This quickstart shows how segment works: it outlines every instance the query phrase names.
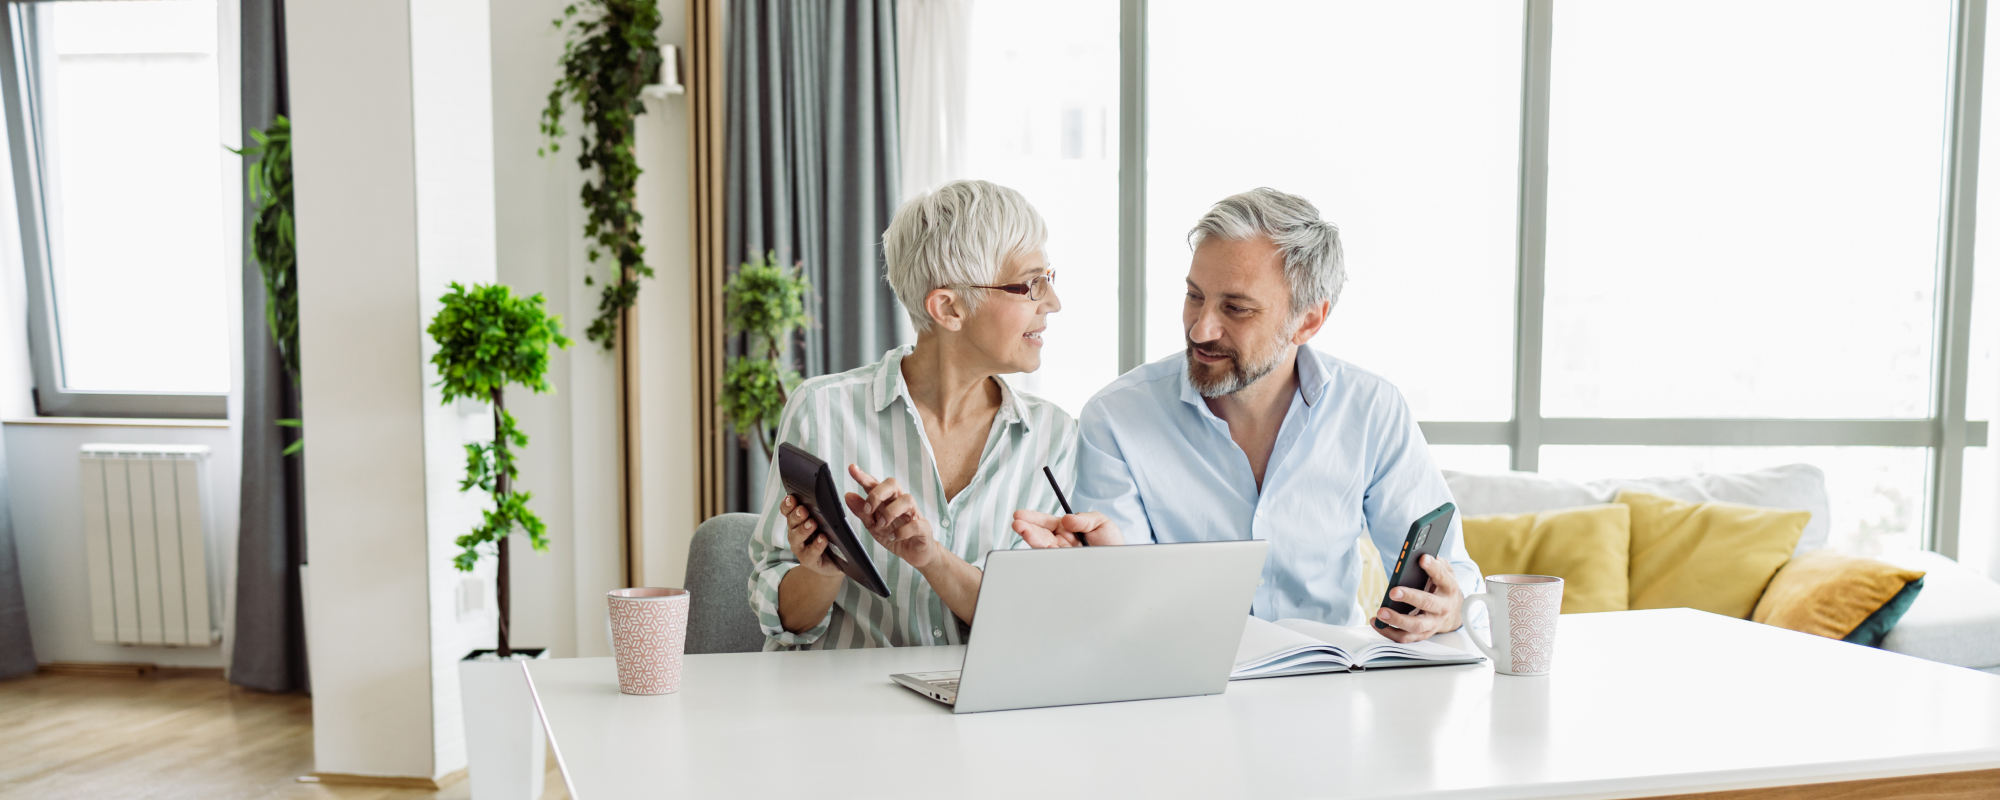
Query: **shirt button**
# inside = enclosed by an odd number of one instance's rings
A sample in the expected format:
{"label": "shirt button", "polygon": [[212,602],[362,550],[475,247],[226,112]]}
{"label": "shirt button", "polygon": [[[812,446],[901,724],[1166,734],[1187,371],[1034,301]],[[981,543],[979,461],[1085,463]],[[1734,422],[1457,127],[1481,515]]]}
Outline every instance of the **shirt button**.
{"label": "shirt button", "polygon": [[941,629],[933,629],[933,637],[942,637],[943,635]]}

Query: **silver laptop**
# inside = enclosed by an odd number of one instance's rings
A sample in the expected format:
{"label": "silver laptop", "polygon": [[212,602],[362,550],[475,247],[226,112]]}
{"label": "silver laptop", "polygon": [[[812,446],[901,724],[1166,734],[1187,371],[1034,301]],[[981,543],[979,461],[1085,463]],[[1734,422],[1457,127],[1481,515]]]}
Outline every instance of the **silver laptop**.
{"label": "silver laptop", "polygon": [[994,551],[987,558],[971,638],[961,670],[891,675],[897,683],[944,703],[960,713],[1214,694],[1224,692],[1265,558],[1267,542],[1245,541]]}

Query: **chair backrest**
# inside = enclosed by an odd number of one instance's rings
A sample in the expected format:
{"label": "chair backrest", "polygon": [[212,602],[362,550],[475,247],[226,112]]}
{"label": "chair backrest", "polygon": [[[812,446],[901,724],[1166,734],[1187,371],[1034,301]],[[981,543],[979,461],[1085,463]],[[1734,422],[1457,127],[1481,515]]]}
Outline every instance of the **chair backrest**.
{"label": "chair backrest", "polygon": [[761,651],[766,639],[748,600],[748,582],[753,570],[746,546],[760,517],[749,513],[727,513],[708,519],[697,528],[691,541],[685,584],[691,594],[686,649],[689,654]]}

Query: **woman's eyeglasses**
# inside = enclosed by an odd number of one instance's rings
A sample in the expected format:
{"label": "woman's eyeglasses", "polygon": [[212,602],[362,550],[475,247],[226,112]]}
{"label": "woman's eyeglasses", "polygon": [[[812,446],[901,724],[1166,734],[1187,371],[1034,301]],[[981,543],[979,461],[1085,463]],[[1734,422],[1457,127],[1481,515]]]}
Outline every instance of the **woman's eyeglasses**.
{"label": "woman's eyeglasses", "polygon": [[1021,283],[1002,285],[971,285],[970,288],[977,288],[998,290],[1017,295],[1025,296],[1032,301],[1039,301],[1046,295],[1046,291],[1055,278],[1055,270],[1050,270],[1025,283]]}

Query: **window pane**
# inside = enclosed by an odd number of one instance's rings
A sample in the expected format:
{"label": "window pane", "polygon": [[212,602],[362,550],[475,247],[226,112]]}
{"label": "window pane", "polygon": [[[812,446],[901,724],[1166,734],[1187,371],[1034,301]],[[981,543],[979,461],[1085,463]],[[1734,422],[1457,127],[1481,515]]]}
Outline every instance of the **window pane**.
{"label": "window pane", "polygon": [[[1980,191],[1976,208],[1972,327],[1969,352],[1967,418],[1975,420],[2000,420],[2000,268],[1984,266],[1984,261],[2000,262],[2000,188],[1988,193],[1987,188],[2000,187],[2000,145],[2000,89],[1994,86],[2000,79],[2000,58],[1988,58],[1985,63],[1979,152],[1983,155],[1980,172]],[[1993,42],[2000,29],[1988,15],[1987,42]]]}
{"label": "window pane", "polygon": [[1460,2],[1422,4],[1253,0],[1222,5],[1197,0],[1151,0],[1150,34],[1146,353],[1153,359],[1184,349],[1181,315],[1189,255],[1185,235],[1212,203],[1262,185],[1305,196],[1341,231],[1351,278],[1330,321],[1312,346],[1382,375],[1400,387],[1421,420],[1507,420],[1511,413],[1521,15],[1520,3]]}
{"label": "window pane", "polygon": [[219,118],[214,0],[150,0],[146,2],[43,3],[26,13],[39,51],[37,98],[45,160],[45,192],[63,381],[68,389],[140,392],[226,392],[229,388],[225,268],[221,200],[223,149]]}
{"label": "window pane", "polygon": [[[1967,418],[1971,420],[2000,420],[2000,326],[2000,291],[2000,268],[1975,268],[1973,309],[1968,356]],[[1992,257],[2000,261],[2000,210],[1993,211],[1992,224],[1988,225],[1989,213],[1983,201],[1978,208],[1978,229],[1993,232]],[[1991,198],[1993,205],[2000,205],[2000,191]],[[1975,238],[1975,249],[1980,243]],[[2000,139],[1994,145],[2000,148]]]}
{"label": "window pane", "polygon": [[1674,476],[1698,473],[1735,473],[1794,463],[1809,463],[1825,472],[1831,513],[1829,547],[1862,556],[1921,548],[1930,451],[1924,448],[1828,447],[1664,447],[1642,446],[1543,446],[1540,453],[1541,472],[1573,480]]}
{"label": "window pane", "polygon": [[1013,377],[1017,384],[1076,414],[1091,396],[1117,375],[1118,319],[1118,196],[1119,4],[1111,0],[1012,0],[974,3],[967,107],[969,135],[968,175],[1020,190],[1049,224],[1048,258],[1059,276],[1055,286],[1064,308],[1048,318],[1042,366],[1037,372]]}
{"label": "window pane", "polygon": [[1928,417],[1934,284],[1950,6],[1945,0],[1646,0],[1560,4],[1554,18],[1543,412],[1550,417]]}
{"label": "window pane", "polygon": [[1511,448],[1504,445],[1430,445],[1429,449],[1437,466],[1441,469],[1461,472],[1494,473],[1509,471]]}
{"label": "window pane", "polygon": [[1960,522],[1960,536],[1958,560],[1963,564],[1990,577],[2000,577],[2000,466],[1995,447],[1968,447],[1964,452],[1964,464]]}

